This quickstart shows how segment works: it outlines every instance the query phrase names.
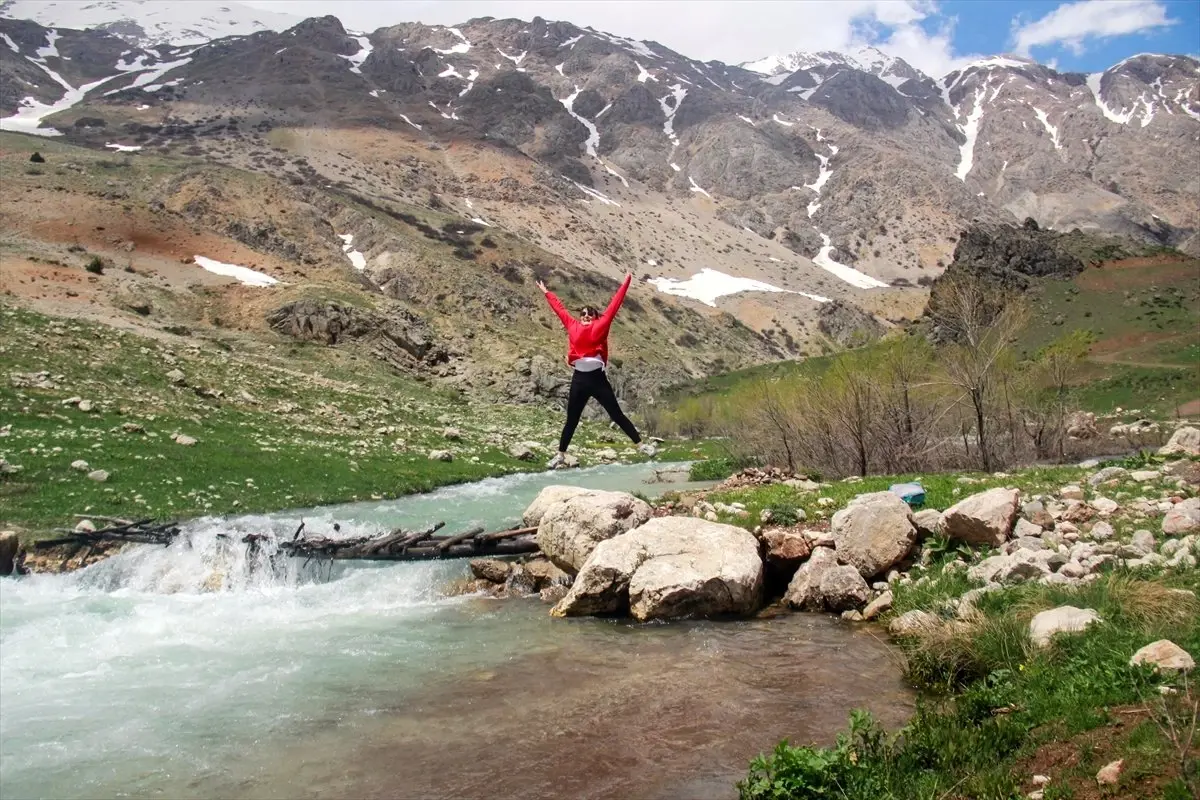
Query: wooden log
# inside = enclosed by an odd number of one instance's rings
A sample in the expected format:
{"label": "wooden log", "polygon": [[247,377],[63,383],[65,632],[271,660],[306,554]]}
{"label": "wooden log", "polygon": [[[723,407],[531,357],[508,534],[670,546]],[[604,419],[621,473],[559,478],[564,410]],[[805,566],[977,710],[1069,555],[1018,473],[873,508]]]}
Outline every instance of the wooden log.
{"label": "wooden log", "polygon": [[452,536],[448,537],[435,546],[438,552],[446,552],[452,547],[485,532],[486,528],[480,527]]}
{"label": "wooden log", "polygon": [[537,526],[520,528],[510,530],[487,533],[480,536],[476,537],[476,541],[484,542],[497,541],[520,536],[532,534],[538,530]]}
{"label": "wooden log", "polygon": [[[490,555],[513,555],[537,552],[539,547],[535,539],[513,539],[497,542],[486,547],[478,547],[467,544],[455,545],[443,551],[435,547],[412,548],[398,552],[363,554],[327,554],[322,557],[337,560],[419,561],[446,558],[466,558]],[[321,558],[323,555],[313,554],[312,558]]]}
{"label": "wooden log", "polygon": [[444,527],[445,523],[440,521],[426,530],[415,534],[398,529],[387,535],[371,542],[364,548],[364,552],[377,552],[395,548],[403,548],[414,542],[422,540],[431,536],[437,531]]}

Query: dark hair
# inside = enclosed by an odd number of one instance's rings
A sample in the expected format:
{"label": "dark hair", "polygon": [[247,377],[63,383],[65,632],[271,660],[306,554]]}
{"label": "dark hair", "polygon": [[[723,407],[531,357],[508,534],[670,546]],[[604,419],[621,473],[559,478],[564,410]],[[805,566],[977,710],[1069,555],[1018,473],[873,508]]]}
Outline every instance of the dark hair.
{"label": "dark hair", "polygon": [[581,306],[580,313],[581,316],[586,313],[593,317],[599,316],[597,309],[595,307],[588,305]]}

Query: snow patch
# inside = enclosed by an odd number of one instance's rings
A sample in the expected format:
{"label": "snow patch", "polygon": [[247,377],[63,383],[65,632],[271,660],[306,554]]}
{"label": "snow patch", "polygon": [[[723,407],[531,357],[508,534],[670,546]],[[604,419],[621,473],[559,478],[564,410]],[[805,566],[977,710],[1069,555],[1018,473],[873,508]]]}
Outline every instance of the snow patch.
{"label": "snow patch", "polygon": [[587,154],[599,160],[597,149],[599,142],[599,134],[596,125],[573,110],[573,104],[575,100],[582,91],[576,84],[574,93],[559,101],[571,116],[585,126],[589,133],[585,146]]}
{"label": "snow patch", "polygon": [[119,152],[136,152],[144,149],[140,146],[133,146],[116,143],[106,143],[105,147],[109,149],[113,149]]}
{"label": "snow patch", "polygon": [[737,117],[753,127],[757,127],[756,126],[753,120],[747,117],[741,115],[737,115]]}
{"label": "snow patch", "polygon": [[1097,106],[1105,117],[1111,121],[1120,124],[1127,124],[1133,117],[1136,110],[1136,105],[1126,113],[1123,108],[1121,113],[1114,112],[1103,100],[1101,92],[1101,83],[1104,73],[1094,73],[1087,76],[1086,84],[1092,93]]}
{"label": "snow patch", "polygon": [[571,38],[563,42],[559,47],[569,47],[573,48],[575,44],[588,34],[581,34]]}
{"label": "snow patch", "polygon": [[808,204],[807,209],[807,214],[809,218],[812,218],[821,206],[821,202],[814,200]]}
{"label": "snow patch", "polygon": [[689,175],[689,180],[692,192],[697,192],[712,200],[714,199],[711,194],[697,184],[693,178]]}
{"label": "snow patch", "polygon": [[960,148],[960,162],[955,174],[963,183],[973,167],[973,153],[984,111],[983,102],[988,87],[984,86],[977,90],[975,97],[975,104],[964,125],[960,126],[960,131],[965,135],[966,140]]}
{"label": "snow patch", "polygon": [[522,61],[527,55],[528,51],[524,51],[517,56],[513,56],[506,53],[498,47],[496,47],[497,52],[504,58],[513,62],[515,67],[519,67]]}
{"label": "snow patch", "polygon": [[589,196],[605,204],[620,207],[619,203],[609,198],[602,193],[598,191],[574,181],[572,181],[580,190]]}
{"label": "snow patch", "polygon": [[405,122],[417,130],[421,130],[422,126],[418,124],[411,121],[407,116],[403,114],[399,114],[399,117]]}
{"label": "snow patch", "polygon": [[1035,107],[1032,107],[1035,114],[1052,138],[1053,144],[1056,150],[1061,150],[1062,146],[1059,139],[1058,128],[1050,124],[1047,113]]}
{"label": "snow patch", "polygon": [[434,52],[444,55],[459,54],[463,54],[468,53],[472,45],[462,32],[456,28],[451,27],[445,29],[460,39],[460,42],[447,49],[438,49],[434,48]]}
{"label": "snow patch", "polygon": [[555,65],[556,71],[561,75],[565,77],[565,73],[564,73],[563,69],[565,62]]}
{"label": "snow patch", "polygon": [[463,76],[459,73],[453,65],[449,65],[445,70],[438,74],[438,77],[455,77],[463,79]]}
{"label": "snow patch", "polygon": [[659,100],[660,106],[666,118],[663,127],[664,132],[672,143],[678,145],[678,140],[673,128],[673,120],[683,100],[687,94],[687,90],[677,83],[672,86],[669,94]]}
{"label": "snow patch", "polygon": [[20,52],[18,45],[6,34],[0,33],[0,36],[3,40],[13,52],[19,54]]}
{"label": "snow patch", "polygon": [[889,285],[849,266],[836,262],[830,255],[835,248],[830,244],[830,237],[826,234],[818,232],[822,240],[823,245],[817,256],[813,259],[813,263],[819,266],[852,286],[865,289],[876,288],[885,288]]}
{"label": "snow patch", "polygon": [[215,274],[233,278],[246,285],[264,287],[279,283],[277,279],[265,274],[246,267],[224,263],[198,255],[194,256],[194,262],[205,270]]}
{"label": "snow patch", "polygon": [[811,184],[805,184],[805,187],[811,189],[819,195],[823,187],[828,181],[832,174],[832,170],[828,168],[830,157],[822,154],[815,154],[821,164],[818,176],[815,182]]}
{"label": "snow patch", "polygon": [[339,237],[343,241],[343,245],[342,249],[354,267],[360,271],[365,269],[367,263],[364,255],[359,251],[352,249],[353,239],[353,235],[349,234],[340,234]]}
{"label": "snow patch", "polygon": [[790,127],[794,126],[794,123],[785,121],[778,116],[778,114],[773,114],[772,118],[775,122],[786,127]]}
{"label": "snow patch", "polygon": [[32,96],[23,99],[17,113],[10,117],[0,119],[0,130],[11,131],[47,137],[59,136],[63,133],[53,128],[40,128],[41,121],[47,117],[66,110],[81,102],[90,91],[117,76],[109,76],[77,88],[73,87],[46,66],[38,64],[66,90],[63,97],[51,104],[42,103]]}
{"label": "snow patch", "polygon": [[49,57],[61,57],[56,46],[56,41],[62,37],[56,30],[52,29],[47,31],[46,36],[46,45],[40,48],[36,52],[37,60],[43,61]]}
{"label": "snow patch", "polygon": [[675,172],[679,172],[681,171],[681,167],[675,163],[670,161],[669,165]]}
{"label": "snow patch", "polygon": [[658,79],[649,73],[636,59],[634,62],[639,71],[637,78],[638,82],[644,83],[648,80],[657,82]]}
{"label": "snow patch", "polygon": [[459,94],[460,98],[466,95],[473,87],[474,82],[479,76],[479,71],[476,69],[471,69],[467,77],[467,85]]}
{"label": "snow patch", "polygon": [[350,72],[357,74],[361,74],[360,67],[374,49],[367,36],[354,37],[359,44],[360,49],[356,54],[348,56],[339,56],[351,63]]}
{"label": "snow patch", "polygon": [[752,291],[799,294],[820,303],[830,302],[829,298],[817,295],[783,289],[761,281],[733,276],[709,268],[705,268],[687,280],[683,280],[661,277],[651,279],[647,281],[663,293],[695,300],[711,307],[716,307],[716,302],[720,297]]}

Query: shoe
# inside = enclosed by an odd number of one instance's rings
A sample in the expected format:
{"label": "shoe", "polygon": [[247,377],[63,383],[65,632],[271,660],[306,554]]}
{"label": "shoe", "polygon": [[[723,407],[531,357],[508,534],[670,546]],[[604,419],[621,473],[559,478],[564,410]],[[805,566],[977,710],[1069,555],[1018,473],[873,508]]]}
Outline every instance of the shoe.
{"label": "shoe", "polygon": [[561,468],[565,465],[566,460],[564,454],[560,453],[556,453],[547,463],[546,468],[549,470],[553,470]]}
{"label": "shoe", "polygon": [[650,458],[656,457],[658,453],[658,450],[652,443],[640,443],[637,448],[638,452]]}

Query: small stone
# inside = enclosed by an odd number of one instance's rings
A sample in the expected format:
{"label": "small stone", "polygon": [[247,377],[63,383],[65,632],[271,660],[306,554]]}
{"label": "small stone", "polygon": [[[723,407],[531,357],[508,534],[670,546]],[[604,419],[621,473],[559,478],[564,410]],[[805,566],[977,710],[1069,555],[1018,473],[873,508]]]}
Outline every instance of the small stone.
{"label": "small stone", "polygon": [[122,424],[122,430],[127,433],[142,433],[145,431],[144,426],[138,423],[131,422],[127,422]]}
{"label": "small stone", "polygon": [[1084,494],[1082,488],[1076,485],[1067,485],[1060,489],[1059,494],[1061,498],[1069,500],[1078,500],[1082,501],[1084,498]]}
{"label": "small stone", "polygon": [[81,412],[90,413],[93,409],[93,405],[92,401],[88,400],[81,400],[78,404],[78,408]]}
{"label": "small stone", "polygon": [[194,446],[197,442],[196,438],[183,434],[177,434],[173,439],[174,442],[180,445],[187,446]]}
{"label": "small stone", "polygon": [[1062,606],[1057,608],[1043,611],[1034,616],[1030,623],[1029,630],[1030,637],[1035,646],[1042,647],[1049,645],[1052,636],[1058,633],[1071,633],[1083,631],[1087,627],[1101,620],[1095,609],[1088,608],[1082,609],[1071,606]]}
{"label": "small stone", "polygon": [[1156,671],[1181,672],[1188,672],[1195,668],[1195,662],[1193,658],[1188,652],[1169,640],[1163,639],[1144,646],[1133,655],[1129,663],[1133,666],[1144,664],[1152,665]]}
{"label": "small stone", "polygon": [[186,377],[184,373],[177,368],[166,373],[166,377],[171,384],[181,386],[186,384]]}
{"label": "small stone", "polygon": [[1156,480],[1161,477],[1161,473],[1155,470],[1142,470],[1131,472],[1129,476],[1132,480],[1139,482],[1146,482]]}
{"label": "small stone", "polygon": [[1145,553],[1152,552],[1155,548],[1156,543],[1153,534],[1147,530],[1137,530],[1133,535],[1131,542],[1132,545]]}
{"label": "small stone", "polygon": [[453,454],[447,450],[431,450],[428,455],[429,459],[434,461],[449,462],[453,461]]}
{"label": "small stone", "polygon": [[90,519],[81,519],[76,525],[74,529],[77,532],[93,532],[97,530],[96,526]]}
{"label": "small stone", "polygon": [[89,470],[89,465],[87,461],[79,459],[72,462],[70,466],[73,470],[85,472]]}
{"label": "small stone", "polygon": [[859,622],[864,620],[864,616],[859,610],[847,610],[842,612],[841,617],[843,620],[853,622]]}
{"label": "small stone", "polygon": [[512,563],[503,560],[491,558],[471,559],[469,566],[472,573],[477,579],[486,580],[492,583],[502,584],[506,581],[512,568]]}
{"label": "small stone", "polygon": [[1113,526],[1107,522],[1101,521],[1094,524],[1089,532],[1090,538],[1096,541],[1104,541],[1112,538],[1115,533]]}
{"label": "small stone", "polygon": [[1091,506],[1102,515],[1107,516],[1112,514],[1119,510],[1120,506],[1117,502],[1105,497],[1097,497],[1091,502]]}
{"label": "small stone", "polygon": [[891,609],[893,602],[893,594],[889,591],[885,591],[881,595],[870,602],[865,608],[862,613],[863,620],[873,620],[881,614]]}
{"label": "small stone", "polygon": [[1121,478],[1127,474],[1127,470],[1120,467],[1108,467],[1100,470],[1088,478],[1088,483],[1092,486],[1098,486],[1108,481]]}
{"label": "small stone", "polygon": [[448,440],[453,441],[458,441],[462,439],[462,433],[458,428],[452,427],[446,427],[443,432],[443,437]]}
{"label": "small stone", "polygon": [[74,396],[61,401],[61,405],[66,406],[74,405],[78,405],[82,400],[82,398],[78,396]]}
{"label": "small stone", "polygon": [[1115,785],[1118,781],[1122,771],[1124,762],[1122,758],[1106,765],[1099,770],[1096,776],[1097,782],[1101,785]]}
{"label": "small stone", "polygon": [[109,480],[109,473],[104,470],[95,470],[88,473],[87,477],[94,481],[103,483]]}
{"label": "small stone", "polygon": [[914,635],[924,631],[939,627],[941,623],[940,618],[929,612],[921,610],[911,610],[893,619],[888,625],[888,629],[891,634],[898,636]]}
{"label": "small stone", "polygon": [[1034,785],[1040,787],[1047,785],[1050,781],[1050,777],[1043,775],[1034,775],[1031,780]]}

